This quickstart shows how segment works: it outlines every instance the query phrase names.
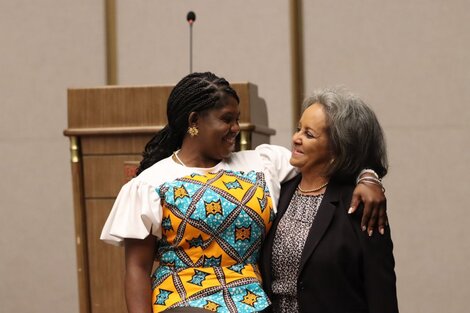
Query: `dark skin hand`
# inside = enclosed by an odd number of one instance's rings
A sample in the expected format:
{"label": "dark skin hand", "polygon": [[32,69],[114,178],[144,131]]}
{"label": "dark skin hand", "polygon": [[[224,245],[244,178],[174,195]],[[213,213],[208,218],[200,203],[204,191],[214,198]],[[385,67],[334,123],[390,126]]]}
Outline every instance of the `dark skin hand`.
{"label": "dark skin hand", "polygon": [[386,212],[386,197],[380,185],[359,183],[354,190],[351,202],[351,207],[348,213],[352,214],[356,211],[361,202],[364,204],[364,209],[361,224],[362,231],[367,231],[368,235],[372,236],[374,229],[378,229],[379,233],[383,235],[385,228],[388,224],[388,218]]}

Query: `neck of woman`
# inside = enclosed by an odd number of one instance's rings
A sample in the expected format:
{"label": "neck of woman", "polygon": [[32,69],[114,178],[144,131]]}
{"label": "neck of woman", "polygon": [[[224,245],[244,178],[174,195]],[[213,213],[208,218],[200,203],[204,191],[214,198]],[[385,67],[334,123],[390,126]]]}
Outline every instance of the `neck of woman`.
{"label": "neck of woman", "polygon": [[191,149],[191,147],[182,147],[181,149],[174,153],[174,159],[179,163],[184,166],[188,167],[203,168],[210,168],[216,166],[222,160],[217,160],[209,158],[205,156],[195,149]]}
{"label": "neck of woman", "polygon": [[317,174],[317,175],[311,173],[307,174],[306,173],[302,173],[302,178],[297,188],[301,193],[308,194],[320,194],[325,192],[323,191],[325,191],[329,181],[329,177],[323,176]]}

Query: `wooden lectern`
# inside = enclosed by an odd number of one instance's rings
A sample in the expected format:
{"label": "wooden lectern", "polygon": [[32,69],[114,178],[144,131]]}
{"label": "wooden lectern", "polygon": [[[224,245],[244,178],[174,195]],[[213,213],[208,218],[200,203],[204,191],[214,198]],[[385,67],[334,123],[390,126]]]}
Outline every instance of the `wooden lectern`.
{"label": "wooden lectern", "polygon": [[[80,313],[126,313],[126,308],[123,288],[124,268],[124,250],[104,243],[99,240],[100,233],[114,201],[122,185],[134,176],[135,170],[147,141],[166,124],[166,103],[173,86],[143,86],[141,87],[108,87],[73,89],[68,89],[68,127],[63,133],[70,138],[73,190],[73,200],[75,221]],[[241,130],[237,143],[237,149],[243,150],[253,148],[262,143],[269,143],[269,137],[276,132],[267,127],[267,112],[264,100],[258,97],[256,86],[250,83],[236,83],[231,86],[236,90],[240,98],[240,126]]]}

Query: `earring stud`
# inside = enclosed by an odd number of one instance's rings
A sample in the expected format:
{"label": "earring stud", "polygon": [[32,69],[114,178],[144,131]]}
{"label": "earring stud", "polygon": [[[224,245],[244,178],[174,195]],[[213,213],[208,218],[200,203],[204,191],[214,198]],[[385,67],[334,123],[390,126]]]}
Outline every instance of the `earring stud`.
{"label": "earring stud", "polygon": [[195,126],[190,126],[189,128],[188,126],[188,130],[187,132],[191,135],[189,136],[194,137],[198,135],[198,131],[199,132],[197,127]]}

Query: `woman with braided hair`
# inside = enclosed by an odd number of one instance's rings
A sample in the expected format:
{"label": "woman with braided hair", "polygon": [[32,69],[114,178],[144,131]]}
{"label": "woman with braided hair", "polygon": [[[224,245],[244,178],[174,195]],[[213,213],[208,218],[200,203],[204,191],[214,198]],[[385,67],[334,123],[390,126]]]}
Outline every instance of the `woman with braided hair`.
{"label": "woman with braided hair", "polygon": [[[260,248],[274,218],[281,184],[298,174],[289,163],[291,153],[287,148],[271,145],[262,145],[251,151],[234,152],[236,138],[239,132],[239,97],[226,80],[208,72],[189,74],[176,85],[170,94],[167,105],[168,124],[147,144],[136,177],[122,187],[101,234],[101,239],[112,244],[124,244],[126,261],[125,294],[129,313],[154,312],[202,312],[206,311],[229,312],[260,312],[271,304],[263,289],[257,264]],[[362,184],[356,187],[356,195],[352,202],[356,208],[361,199],[371,199],[364,202],[364,225],[374,226],[375,219],[368,220],[368,216],[381,216],[379,227],[384,226],[384,195],[378,186]],[[150,275],[155,261],[159,262],[154,272]]]}

